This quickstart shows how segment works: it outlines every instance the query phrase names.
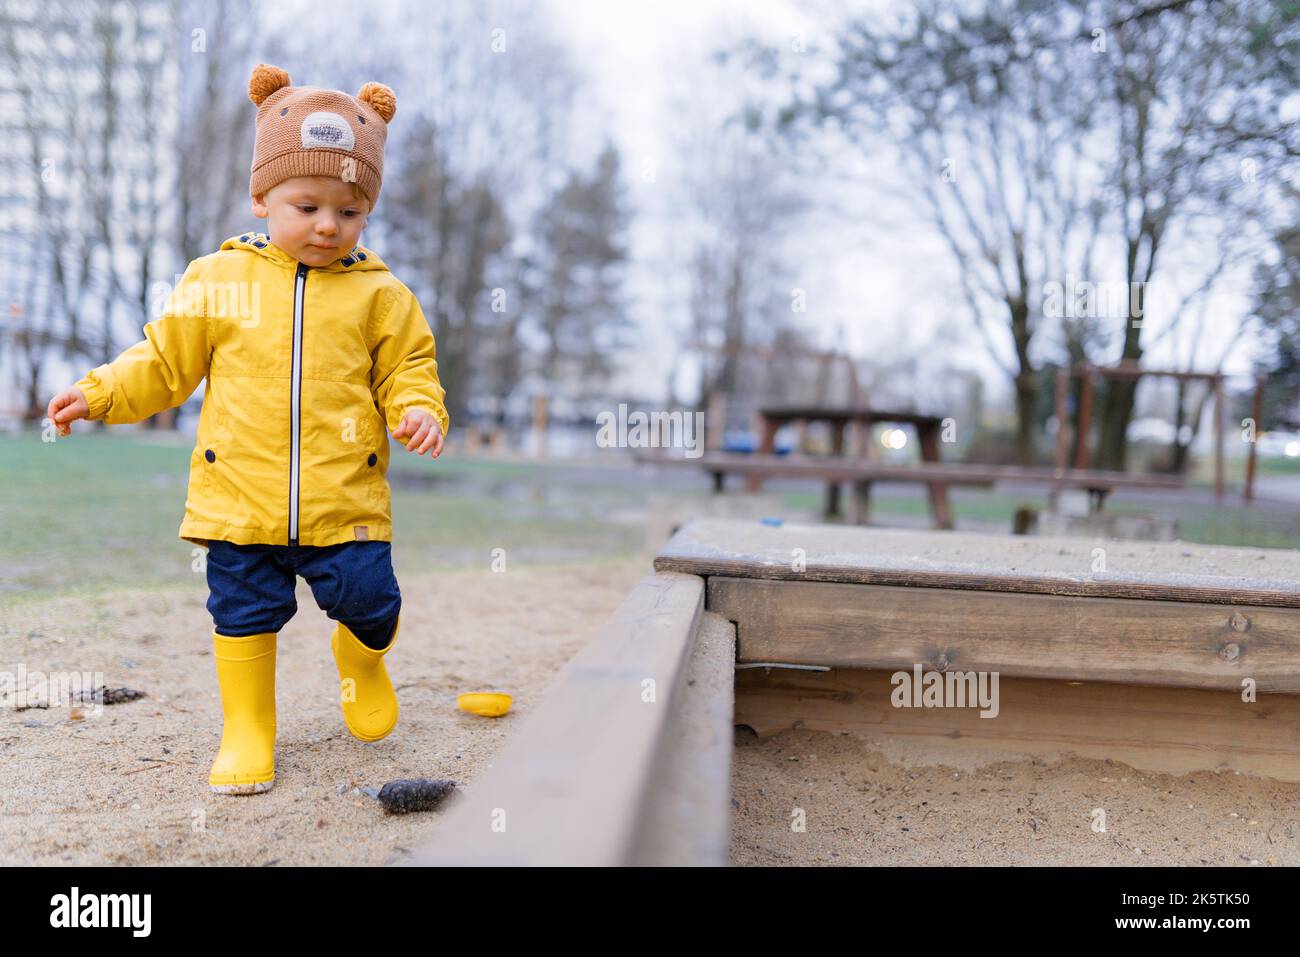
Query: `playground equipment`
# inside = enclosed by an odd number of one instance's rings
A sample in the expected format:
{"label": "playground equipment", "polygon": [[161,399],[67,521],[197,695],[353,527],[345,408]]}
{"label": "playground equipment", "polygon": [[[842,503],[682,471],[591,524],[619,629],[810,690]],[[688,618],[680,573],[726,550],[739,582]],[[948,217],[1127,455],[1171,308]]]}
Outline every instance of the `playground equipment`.
{"label": "playground equipment", "polygon": [[[1215,484],[1215,501],[1222,500],[1225,491],[1223,374],[1150,369],[1140,367],[1135,360],[1125,360],[1110,368],[1085,364],[1071,368],[1067,375],[1058,375],[1056,380],[1055,411],[1056,421],[1063,424],[1068,422],[1067,405],[1069,382],[1076,377],[1081,380],[1079,405],[1076,429],[1081,439],[1077,444],[1075,469],[1088,469],[1090,453],[1087,438],[1090,432],[1095,378],[1141,380],[1144,376],[1172,378],[1181,382],[1199,381],[1208,383],[1213,393]],[[1256,442],[1249,443],[1245,480],[1242,492],[1244,503],[1252,502],[1257,460]],[[1069,455],[1070,431],[1064,427],[1058,428],[1055,464],[1058,471],[1065,471]],[[1267,376],[1260,374],[1256,376],[1252,404],[1252,416],[1257,431],[1263,431],[1260,427],[1263,391]]]}
{"label": "playground equipment", "polygon": [[[1037,538],[706,520],[684,526],[658,555],[649,573],[563,673],[412,864],[722,864],[729,847],[731,726],[746,725],[762,736],[792,726],[922,741],[933,747],[1038,757],[1072,753],[1176,773],[1223,768],[1300,782],[1300,553],[1282,550]],[[986,719],[972,707],[894,707],[891,685],[916,673],[998,675],[997,715]]]}

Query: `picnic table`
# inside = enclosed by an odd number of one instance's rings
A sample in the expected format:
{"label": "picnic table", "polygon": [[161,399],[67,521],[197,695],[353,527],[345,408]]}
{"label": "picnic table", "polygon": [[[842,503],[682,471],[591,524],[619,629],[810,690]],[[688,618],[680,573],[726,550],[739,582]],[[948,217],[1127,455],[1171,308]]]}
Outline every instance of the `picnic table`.
{"label": "picnic table", "polygon": [[[883,409],[810,406],[763,407],[758,413],[762,421],[762,433],[757,455],[774,454],[776,433],[784,426],[796,422],[827,422],[831,427],[832,456],[845,456],[845,433],[850,423],[868,426],[881,422],[890,422],[912,426],[918,437],[922,462],[927,464],[940,462],[939,443],[942,417]],[[937,527],[952,528],[952,516],[947,483],[939,480],[926,482],[931,508]],[[839,484],[831,481],[828,485],[826,511],[828,515],[839,515]],[[756,492],[762,488],[763,474],[751,471],[746,480],[747,491]],[[859,454],[852,459],[864,461]]]}
{"label": "picnic table", "polygon": [[[1185,486],[1182,477],[1166,475],[1136,475],[1106,470],[1058,470],[1053,468],[951,463],[912,465],[889,464],[851,457],[725,453],[713,452],[694,458],[683,458],[649,450],[634,451],[635,460],[644,464],[702,469],[712,476],[714,493],[724,492],[726,475],[818,480],[827,483],[826,518],[842,517],[830,508],[838,506],[838,498],[829,491],[843,481],[851,484],[853,490],[851,522],[868,524],[871,486],[875,482],[911,483],[948,486],[953,485],[989,488],[1000,482],[1041,485],[1056,489],[1079,489],[1088,491],[1094,510],[1099,510],[1106,496],[1118,488],[1150,490],[1174,490]],[[953,528],[951,512],[931,511],[935,529]]]}

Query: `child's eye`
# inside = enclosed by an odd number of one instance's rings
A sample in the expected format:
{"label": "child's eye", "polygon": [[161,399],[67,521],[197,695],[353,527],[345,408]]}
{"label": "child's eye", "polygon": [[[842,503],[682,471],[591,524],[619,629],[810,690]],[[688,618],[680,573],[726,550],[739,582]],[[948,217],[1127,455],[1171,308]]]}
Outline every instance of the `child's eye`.
{"label": "child's eye", "polygon": [[302,212],[306,213],[310,213],[314,211],[316,207],[309,205],[299,205],[298,207]]}
{"label": "child's eye", "polygon": [[349,209],[344,211],[344,215],[350,218],[354,217],[358,215],[358,211]]}

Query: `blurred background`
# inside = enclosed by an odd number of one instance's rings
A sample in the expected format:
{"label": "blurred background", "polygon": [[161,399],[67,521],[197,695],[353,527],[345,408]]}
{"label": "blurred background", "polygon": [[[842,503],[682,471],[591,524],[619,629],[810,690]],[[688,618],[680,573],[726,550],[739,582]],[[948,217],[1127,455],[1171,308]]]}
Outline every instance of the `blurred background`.
{"label": "blurred background", "polygon": [[[283,66],[296,83],[355,91],[372,79],[397,91],[381,199],[363,239],[419,297],[433,330],[452,423],[448,450],[436,463],[393,456],[395,552],[426,567],[480,562],[490,548],[509,545],[525,562],[591,561],[652,547],[692,513],[841,521],[824,510],[824,481],[779,476],[717,495],[702,461],[653,464],[632,439],[601,441],[601,422],[636,413],[703,413],[707,454],[916,466],[931,462],[1176,477],[1177,488],[1114,488],[1104,514],[1134,516],[1133,536],[1284,547],[1300,546],[1300,7],[1291,0],[1000,0],[812,3],[666,0],[652,5],[591,2],[241,2],[1,0],[0,18],[0,580],[7,592],[68,588],[59,571],[89,535],[112,550],[115,561],[80,568],[78,585],[183,579],[177,560],[189,450],[203,393],[135,427],[83,423],[57,449],[42,421],[49,398],[135,342],[188,263],[241,232],[263,228],[246,196],[256,111],[245,90],[254,63]],[[1040,512],[1073,515],[1095,532],[1097,508],[1074,509],[1050,482],[1008,473],[993,486],[951,489],[955,528],[1008,532]],[[932,485],[874,480],[870,522],[928,528],[935,518]],[[829,419],[763,416],[780,409],[872,411],[851,425],[847,449]],[[927,422],[943,437],[928,456],[919,430]]]}

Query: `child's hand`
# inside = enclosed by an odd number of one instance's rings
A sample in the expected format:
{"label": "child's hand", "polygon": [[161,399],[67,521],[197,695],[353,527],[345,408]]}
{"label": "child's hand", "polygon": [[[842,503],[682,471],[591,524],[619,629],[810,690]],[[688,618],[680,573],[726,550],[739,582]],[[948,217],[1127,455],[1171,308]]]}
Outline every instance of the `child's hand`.
{"label": "child's hand", "polygon": [[412,436],[406,447],[408,451],[414,451],[421,455],[431,448],[431,458],[439,457],[443,449],[444,439],[439,422],[432,414],[422,409],[412,409],[405,414],[397,429],[392,434],[394,439]]}
{"label": "child's hand", "polygon": [[68,436],[71,432],[70,423],[77,419],[86,418],[89,413],[88,403],[83,393],[75,387],[60,393],[51,399],[47,409],[47,415],[58,428],[60,435]]}

